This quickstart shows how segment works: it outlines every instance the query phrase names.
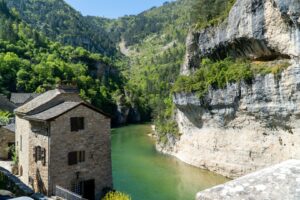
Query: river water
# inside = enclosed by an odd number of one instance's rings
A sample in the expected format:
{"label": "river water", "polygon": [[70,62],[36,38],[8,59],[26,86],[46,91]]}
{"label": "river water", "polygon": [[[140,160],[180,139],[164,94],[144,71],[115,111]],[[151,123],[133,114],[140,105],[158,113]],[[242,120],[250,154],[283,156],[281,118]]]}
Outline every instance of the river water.
{"label": "river water", "polygon": [[228,181],[228,179],[216,174],[190,166],[182,162],[175,158],[158,153],[155,149],[155,141],[147,135],[152,132],[150,125],[134,125],[115,129],[112,130],[112,153],[113,169],[114,187],[115,189],[129,194],[132,198],[132,200],[194,200],[197,192],[202,190]]}

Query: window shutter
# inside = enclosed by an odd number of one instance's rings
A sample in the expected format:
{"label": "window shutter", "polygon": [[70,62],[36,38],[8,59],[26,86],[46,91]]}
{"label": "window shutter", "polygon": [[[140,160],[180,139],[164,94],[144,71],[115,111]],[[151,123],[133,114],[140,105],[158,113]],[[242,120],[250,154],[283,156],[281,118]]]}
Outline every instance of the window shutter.
{"label": "window shutter", "polygon": [[77,158],[77,152],[70,152],[68,155],[68,164],[70,165],[74,165],[78,163]]}
{"label": "window shutter", "polygon": [[77,118],[70,118],[71,130],[71,132],[78,131],[77,124]]}
{"label": "window shutter", "polygon": [[34,147],[33,150],[33,157],[36,163],[37,161],[37,147]]}
{"label": "window shutter", "polygon": [[83,155],[82,163],[83,162],[85,162],[85,151],[82,151]]}
{"label": "window shutter", "polygon": [[44,147],[41,151],[41,159],[44,166],[46,165],[46,150]]}
{"label": "window shutter", "polygon": [[79,118],[79,122],[78,125],[79,123],[79,128],[80,130],[84,130],[84,118],[82,117]]}
{"label": "window shutter", "polygon": [[79,162],[85,162],[85,151],[80,151],[78,152],[79,156]]}

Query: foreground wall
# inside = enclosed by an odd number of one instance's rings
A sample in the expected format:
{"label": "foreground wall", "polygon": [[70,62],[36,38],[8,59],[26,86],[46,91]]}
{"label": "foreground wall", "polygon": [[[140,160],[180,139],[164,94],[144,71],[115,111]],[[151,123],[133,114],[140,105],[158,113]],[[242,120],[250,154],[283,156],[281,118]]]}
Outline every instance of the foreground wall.
{"label": "foreground wall", "polygon": [[290,160],[279,164],[248,175],[227,183],[222,185],[217,186],[198,193],[195,200],[239,200],[243,199],[247,200],[254,199],[281,199],[296,200],[300,199],[300,160]]}

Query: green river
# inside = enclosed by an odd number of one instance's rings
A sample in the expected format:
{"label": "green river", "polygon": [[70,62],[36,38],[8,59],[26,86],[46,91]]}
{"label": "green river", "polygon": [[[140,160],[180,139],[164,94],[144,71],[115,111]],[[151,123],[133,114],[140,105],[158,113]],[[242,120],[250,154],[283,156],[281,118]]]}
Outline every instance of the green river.
{"label": "green river", "polygon": [[194,200],[197,192],[202,190],[228,181],[228,179],[216,174],[190,166],[182,162],[175,158],[158,153],[155,149],[155,141],[147,135],[152,132],[150,125],[133,125],[112,130],[112,150],[113,170],[114,186],[116,190],[124,192],[128,194],[132,197],[132,200]]}

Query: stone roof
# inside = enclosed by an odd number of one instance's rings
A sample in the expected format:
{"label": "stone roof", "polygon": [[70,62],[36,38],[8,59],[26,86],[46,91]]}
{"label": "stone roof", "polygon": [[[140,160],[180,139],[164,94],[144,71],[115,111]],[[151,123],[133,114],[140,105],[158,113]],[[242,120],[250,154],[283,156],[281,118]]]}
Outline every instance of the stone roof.
{"label": "stone roof", "polygon": [[40,95],[36,93],[11,93],[11,96],[10,101],[13,102],[13,103],[18,105],[23,104],[37,97],[38,96]]}
{"label": "stone roof", "polygon": [[41,121],[47,121],[57,117],[65,113],[83,103],[84,102],[64,102],[40,113],[34,115],[28,116],[25,117],[25,119]]}
{"label": "stone roof", "polygon": [[16,109],[15,111],[16,115],[20,115],[29,120],[46,121],[50,120],[59,116],[80,105],[84,105],[108,117],[111,116],[96,108],[84,101],[80,98],[79,94],[73,91],[61,89],[55,89],[44,93]]}
{"label": "stone roof", "polygon": [[15,112],[16,114],[29,115],[33,115],[42,112],[51,108],[57,105],[67,101],[74,102],[81,102],[82,100],[78,94],[74,92],[70,92],[66,90],[58,89],[53,89],[55,90],[50,90],[42,94],[23,105],[16,109]]}
{"label": "stone roof", "polygon": [[7,110],[5,111],[13,112],[13,110],[17,107],[14,103],[10,102],[8,98],[2,94],[0,94],[0,110]]}
{"label": "stone roof", "polygon": [[1,127],[3,128],[10,131],[10,132],[15,133],[15,123],[10,123],[12,124],[9,124],[5,126]]}

